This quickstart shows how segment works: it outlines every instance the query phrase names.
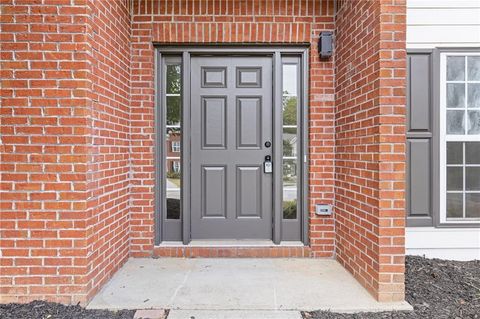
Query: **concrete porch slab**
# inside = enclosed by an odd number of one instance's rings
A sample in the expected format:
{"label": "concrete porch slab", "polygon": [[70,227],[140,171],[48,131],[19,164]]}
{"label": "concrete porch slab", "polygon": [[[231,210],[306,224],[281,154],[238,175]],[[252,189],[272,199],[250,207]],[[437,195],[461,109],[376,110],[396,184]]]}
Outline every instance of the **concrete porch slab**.
{"label": "concrete porch slab", "polygon": [[378,303],[336,260],[322,259],[192,259],[171,258],[149,259],[139,258],[129,260],[93,299],[87,308],[94,309],[142,309],[213,310],[330,310],[336,312],[383,311],[396,310],[412,310],[411,306],[406,302],[396,303]]}
{"label": "concrete porch slab", "polygon": [[171,310],[167,318],[170,319],[192,319],[190,318],[199,319],[261,319],[302,319],[302,315],[299,311],[265,310]]}

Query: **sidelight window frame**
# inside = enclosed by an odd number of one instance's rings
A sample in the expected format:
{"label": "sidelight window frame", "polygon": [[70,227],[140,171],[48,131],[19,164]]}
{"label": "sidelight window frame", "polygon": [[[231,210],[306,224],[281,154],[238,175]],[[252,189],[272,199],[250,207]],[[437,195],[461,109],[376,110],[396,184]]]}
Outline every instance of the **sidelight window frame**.
{"label": "sidelight window frame", "polygon": [[[302,163],[305,159],[301,156],[304,147],[301,143],[304,139],[302,128],[302,119],[304,115],[302,96],[302,89],[303,85],[301,76],[302,72],[302,61],[300,56],[296,55],[287,55],[282,57],[282,121],[282,128],[281,132],[282,136],[282,200],[282,240],[286,241],[295,240],[301,237],[300,234],[301,229],[300,224],[302,217],[302,184],[303,167]],[[285,165],[287,161],[294,161],[296,179],[295,192],[296,210],[294,218],[285,218],[286,201],[284,197],[286,192],[283,188],[285,185],[284,175],[285,171]],[[284,150],[283,136],[286,129],[295,129],[295,139],[301,142],[296,144],[292,156],[286,156]],[[284,99],[292,97],[296,98],[295,123],[285,124]],[[294,79],[295,92],[288,93],[284,87],[286,75],[285,72],[287,66],[295,66],[295,81]]]}
{"label": "sidelight window frame", "polygon": [[[183,174],[182,170],[183,166],[181,162],[183,158],[182,142],[180,141],[179,153],[174,151],[174,140],[168,146],[166,133],[167,129],[172,129],[179,128],[181,135],[183,141],[183,121],[180,121],[179,125],[167,125],[167,98],[171,96],[179,96],[182,100],[184,91],[183,86],[183,61],[181,55],[176,54],[163,56],[157,53],[156,58],[157,73],[155,79],[156,96],[155,125],[156,138],[155,149],[156,174],[155,183],[155,241],[157,244],[163,241],[179,241],[182,239],[183,201]],[[174,171],[176,165],[180,170],[180,211],[179,218],[168,218],[167,213],[167,166]],[[170,65],[180,65],[180,93],[176,94],[167,94],[167,67]],[[181,99],[180,112],[180,118],[182,118],[183,102]]]}
{"label": "sidelight window frame", "polygon": [[[283,46],[237,45],[199,46],[179,45],[167,46],[155,42],[155,125],[156,129],[155,156],[156,176],[155,181],[155,245],[170,245],[170,242],[180,242],[186,245],[190,243],[190,193],[191,189],[190,178],[190,147],[189,143],[190,129],[189,106],[190,100],[190,60],[192,56],[210,56],[214,55],[231,56],[271,56],[273,63],[273,134],[273,157],[274,163],[273,167],[275,174],[273,189],[273,218],[272,222],[273,234],[272,240],[274,244],[279,244],[283,241],[292,241],[285,234],[289,233],[283,217],[282,200],[282,162],[283,148],[274,145],[282,145],[282,59],[292,57],[298,58],[299,80],[299,132],[301,139],[297,153],[299,170],[298,177],[300,186],[297,191],[298,197],[302,201],[298,205],[296,222],[299,230],[298,239],[293,240],[309,245],[308,227],[309,223],[308,166],[308,72],[309,50],[308,45]],[[182,178],[181,201],[181,219],[177,221],[166,220],[165,215],[165,159],[162,155],[165,150],[165,135],[164,131],[165,119],[165,103],[164,96],[165,80],[164,75],[165,61],[166,57],[180,60],[182,68],[182,117],[181,162]]]}

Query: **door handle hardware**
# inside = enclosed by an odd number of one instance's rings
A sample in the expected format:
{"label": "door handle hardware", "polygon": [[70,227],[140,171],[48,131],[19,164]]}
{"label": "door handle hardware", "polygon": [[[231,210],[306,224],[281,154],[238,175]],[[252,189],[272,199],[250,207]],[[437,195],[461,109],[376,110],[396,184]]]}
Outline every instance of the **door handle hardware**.
{"label": "door handle hardware", "polygon": [[266,141],[264,145],[265,145],[266,148],[270,148],[271,146],[271,142],[270,141]]}
{"label": "door handle hardware", "polygon": [[264,173],[266,173],[271,174],[273,171],[273,165],[271,160],[271,156],[270,155],[266,155],[265,157],[264,166]]}

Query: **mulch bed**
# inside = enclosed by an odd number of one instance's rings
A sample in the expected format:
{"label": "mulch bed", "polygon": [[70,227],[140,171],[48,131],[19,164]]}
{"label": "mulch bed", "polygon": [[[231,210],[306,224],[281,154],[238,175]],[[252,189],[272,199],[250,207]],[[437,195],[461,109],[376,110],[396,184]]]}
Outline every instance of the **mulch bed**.
{"label": "mulch bed", "polygon": [[[458,319],[469,318],[480,319],[480,261],[462,262],[407,256],[406,261],[406,299],[415,309],[411,312],[391,312],[371,313],[339,314],[326,311],[302,312],[303,317],[307,319],[397,319],[423,318],[440,319]],[[77,305],[68,306],[40,301],[36,301],[26,304],[0,304],[0,319],[7,319],[132,319],[135,312],[125,310],[114,312],[103,310],[87,310]]]}
{"label": "mulch bed", "polygon": [[436,319],[447,319],[480,318],[480,261],[470,261],[466,262],[429,259],[413,256],[406,256],[406,300],[414,307],[414,311],[406,312],[391,312],[369,313],[343,314],[333,313],[326,311],[302,312],[303,318],[312,319],[380,319],[386,318],[393,319],[427,318]]}
{"label": "mulch bed", "polygon": [[40,301],[34,301],[27,304],[0,304],[0,318],[3,319],[133,319],[135,311],[133,310],[123,310],[116,312],[104,310],[88,310],[78,305],[71,305],[67,306],[55,303]]}

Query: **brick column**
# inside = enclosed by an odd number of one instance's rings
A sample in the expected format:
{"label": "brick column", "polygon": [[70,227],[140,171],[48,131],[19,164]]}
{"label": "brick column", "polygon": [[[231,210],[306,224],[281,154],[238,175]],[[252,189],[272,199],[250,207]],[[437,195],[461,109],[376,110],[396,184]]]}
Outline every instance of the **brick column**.
{"label": "brick column", "polygon": [[38,6],[38,1],[2,1],[1,26],[2,115],[1,122],[1,206],[1,272],[1,302],[22,301],[45,298],[62,302],[74,302],[82,300],[85,286],[83,281],[86,270],[86,207],[88,180],[87,176],[90,138],[88,129],[91,85],[88,74],[90,67],[86,57],[90,48],[86,34],[88,9],[85,5],[70,4],[58,5],[45,3]]}
{"label": "brick column", "polygon": [[129,158],[129,109],[130,15],[127,1],[59,0],[3,0],[1,10],[1,100],[0,239],[0,302],[24,302],[36,299],[44,299],[66,303],[86,302],[97,288],[128,258],[129,250],[128,228]]}
{"label": "brick column", "polygon": [[405,70],[406,66],[405,29],[406,5],[404,0],[360,1],[340,1],[336,18],[336,159],[335,178],[337,259],[380,301],[404,300],[405,161]]}

